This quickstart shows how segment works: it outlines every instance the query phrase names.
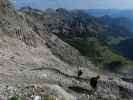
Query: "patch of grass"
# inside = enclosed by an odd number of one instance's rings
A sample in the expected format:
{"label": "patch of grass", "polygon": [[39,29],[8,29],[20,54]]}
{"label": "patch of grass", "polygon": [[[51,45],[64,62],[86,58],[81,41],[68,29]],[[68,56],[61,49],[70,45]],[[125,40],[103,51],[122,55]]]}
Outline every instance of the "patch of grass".
{"label": "patch of grass", "polygon": [[111,100],[113,99],[109,96],[103,99],[104,100]]}
{"label": "patch of grass", "polygon": [[19,96],[14,96],[9,99],[7,100],[21,100]]}
{"label": "patch of grass", "polygon": [[55,100],[53,96],[44,96],[44,99],[42,100]]}
{"label": "patch of grass", "polygon": [[67,41],[68,43],[80,51],[80,53],[84,56],[89,57],[90,60],[95,64],[99,64],[102,60],[103,59],[101,54],[100,53],[98,49],[98,45],[96,43],[95,41],[94,43],[95,39],[90,40],[90,41],[86,39],[82,39],[80,40],[71,40]]}

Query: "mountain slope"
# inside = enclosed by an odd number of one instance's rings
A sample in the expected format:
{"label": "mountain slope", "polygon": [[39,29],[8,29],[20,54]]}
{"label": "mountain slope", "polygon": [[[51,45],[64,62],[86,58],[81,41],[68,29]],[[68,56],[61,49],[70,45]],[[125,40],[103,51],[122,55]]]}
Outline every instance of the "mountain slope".
{"label": "mountain slope", "polygon": [[[25,7],[25,11],[21,9],[20,11],[26,14],[27,18],[29,18],[30,19],[35,17],[37,20],[37,22],[34,19],[32,22],[32,26],[35,23],[40,23],[46,27],[48,31],[55,34],[61,38],[64,41],[68,43],[72,46],[79,50],[81,54],[91,60],[93,63],[94,64],[98,66],[106,66],[108,70],[108,66],[107,65],[116,61],[119,61],[121,64],[122,65],[120,69],[118,68],[119,71],[122,67],[123,65],[131,63],[127,59],[116,53],[111,50],[106,43],[107,42],[103,40],[107,38],[108,37],[104,38],[101,36],[103,36],[100,32],[104,31],[106,30],[107,32],[107,36],[109,36],[108,32],[112,31],[113,35],[114,33],[119,31],[121,34],[121,31],[115,27],[111,24],[108,22],[105,23],[110,26],[112,26],[112,28],[109,28],[104,29],[104,23],[99,21],[102,21],[100,20],[95,18],[87,15],[84,12],[80,11],[68,11],[64,9],[61,8],[56,10],[55,12],[53,9],[52,13],[47,11],[48,12],[42,12],[42,14],[41,15],[33,9],[30,9],[30,13],[28,8],[27,7],[27,11]],[[122,32],[126,32],[128,31],[123,29]],[[119,36],[125,37],[124,35],[120,35],[119,33]],[[110,29],[111,30],[107,30],[105,29]],[[113,29],[117,29],[118,30],[113,30]],[[57,51],[58,51],[57,49],[56,53],[57,55]],[[117,35],[116,33],[115,37]],[[114,36],[112,35],[111,35],[112,37]],[[54,19],[53,17],[54,15]]]}
{"label": "mountain slope", "polygon": [[[25,18],[24,14],[15,10],[12,6],[6,4],[7,1],[10,4],[7,0],[0,0],[0,3],[3,2],[0,6],[0,18],[1,16],[0,23],[0,59],[1,57],[0,64],[0,88],[1,86],[0,95],[1,95],[0,99],[3,100],[9,99],[12,96],[16,96],[14,95],[20,96],[21,93],[27,94],[30,93],[29,95],[25,95],[28,100],[34,99],[30,96],[37,94],[35,95],[39,95],[38,91],[39,89],[35,92],[30,90],[30,92],[28,92],[27,88],[23,89],[24,85],[28,85],[32,84],[38,85],[36,84],[40,84],[41,87],[44,83],[48,84],[48,87],[47,85],[43,87],[43,88],[46,92],[41,95],[41,96],[52,95],[53,91],[58,91],[58,94],[54,94],[55,98],[62,98],[66,97],[66,100],[70,100],[69,95],[64,89],[71,85],[76,84],[72,82],[73,76],[77,83],[77,81],[75,73],[78,69],[77,70],[77,65],[80,66],[78,65],[84,66],[84,61],[85,63],[87,68],[83,68],[86,69],[85,73],[87,73],[85,76],[89,73],[90,75],[94,75],[94,73],[90,71],[89,70],[89,66],[93,66],[90,62],[89,60],[85,61],[84,60],[85,58],[81,56],[79,52],[74,48],[63,41],[53,34],[47,32],[49,31],[43,29],[45,29],[45,27],[40,27],[40,25],[37,25],[41,30],[38,31],[40,32],[34,31],[34,27],[28,22],[27,18]],[[66,62],[58,57],[54,55],[52,51],[53,51],[62,57],[66,60]],[[37,70],[40,68],[44,68],[46,70]],[[56,84],[52,89],[52,84]],[[18,88],[14,90],[13,86],[14,87],[18,87]],[[47,92],[45,89],[45,87],[49,90]],[[37,89],[32,86],[32,90],[33,89]],[[73,99],[75,97],[71,95]],[[6,87],[6,92],[4,87]],[[11,94],[11,91],[15,91],[13,92]],[[63,86],[65,87],[63,90]],[[25,91],[21,91],[21,89],[23,90]],[[71,64],[68,63],[70,62]],[[60,84],[61,86],[58,85]]]}
{"label": "mountain slope", "polygon": [[107,27],[105,28],[108,28],[106,32],[108,33],[107,36],[109,34],[115,37],[125,37],[126,38],[127,37],[128,38],[133,36],[132,31],[133,33],[133,30],[131,26],[133,25],[133,22],[130,20],[126,18],[122,17],[117,18],[113,18],[109,16],[106,15],[99,18],[100,19],[100,23],[103,23],[101,24]]}
{"label": "mountain slope", "polygon": [[114,45],[113,47],[115,50],[129,59],[133,59],[133,54],[132,53],[133,49],[132,45],[133,41],[132,37],[131,39],[129,39],[122,41],[117,45]]}
{"label": "mountain slope", "polygon": [[[90,78],[95,76],[99,74],[90,60],[83,56],[81,54],[78,50],[68,44],[68,43],[64,42],[62,38],[57,35],[53,34],[50,30],[50,26],[56,26],[49,24],[51,20],[45,20],[51,18],[49,15],[46,16],[46,13],[41,13],[40,11],[34,14],[31,12],[24,13],[24,12],[17,11],[11,6],[9,6],[10,3],[6,0],[0,0],[4,2],[0,7],[0,18],[1,16],[0,23],[1,27],[0,28],[0,59],[1,57],[0,64],[0,99],[3,100],[15,98],[19,98],[23,100],[27,99],[32,100],[38,97],[43,99],[47,97],[52,97],[56,99],[62,100],[63,99],[68,100],[72,100],[76,99],[81,100],[87,100],[91,98],[97,100],[99,97],[103,99],[107,98],[111,95],[116,99],[122,96],[127,99],[133,98],[132,92],[133,94],[133,89],[131,84],[126,82],[120,81],[115,78],[109,81],[107,76],[100,74],[102,79],[98,81],[98,89],[95,94],[91,94],[91,87],[88,83],[90,82]],[[83,74],[78,80],[77,75],[80,68],[83,72]],[[54,18],[56,22],[60,22],[58,19]],[[106,87],[107,94],[104,92]],[[131,94],[127,93],[128,90]],[[41,14],[45,15],[45,16],[39,15]],[[54,23],[58,26],[59,24]],[[59,14],[58,16],[62,18]]]}
{"label": "mountain slope", "polygon": [[[29,82],[36,82],[43,73],[40,73],[40,76],[38,76],[38,72],[33,73],[35,72],[29,71],[35,68],[46,67],[60,70],[62,72],[70,73],[70,74],[74,73],[75,70],[77,70],[77,66],[86,66],[86,67],[90,73],[89,68],[93,67],[93,66],[89,60],[84,60],[85,58],[81,56],[81,55],[78,50],[77,50],[63,41],[53,34],[47,32],[49,31],[45,30],[46,27],[40,27],[42,26],[37,24],[39,23],[35,23],[38,28],[39,32],[38,32],[34,30],[35,26],[31,26],[35,24],[30,24],[23,14],[23,13],[17,11],[13,8],[10,6],[4,4],[4,5],[0,6],[0,17],[1,15],[0,24],[1,24],[0,31],[1,29],[0,36],[1,34],[0,41],[0,46],[1,54],[0,52],[1,60],[1,71],[0,73],[4,75],[1,77],[1,81],[4,82],[8,81],[8,83],[12,82],[12,79],[7,77],[13,77],[14,82],[12,83],[16,84],[16,81],[21,82],[23,83],[24,81]],[[28,77],[33,77],[33,80],[29,80],[30,78]],[[52,76],[50,75],[51,79],[54,75]],[[47,78],[47,80],[50,80],[50,78]],[[56,53],[57,56],[53,55]],[[34,77],[38,77],[37,79]],[[8,78],[3,78],[6,77]]]}

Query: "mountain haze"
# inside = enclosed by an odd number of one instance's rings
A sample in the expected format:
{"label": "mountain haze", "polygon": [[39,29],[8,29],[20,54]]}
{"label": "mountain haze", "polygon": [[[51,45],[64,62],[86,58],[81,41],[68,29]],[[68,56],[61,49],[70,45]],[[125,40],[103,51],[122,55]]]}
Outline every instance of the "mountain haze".
{"label": "mountain haze", "polygon": [[87,10],[86,12],[91,15],[94,16],[98,17],[106,15],[113,17],[116,17],[114,18],[119,17],[124,17],[129,19],[133,21],[133,10],[125,10],[111,9],[89,9],[91,10]]}

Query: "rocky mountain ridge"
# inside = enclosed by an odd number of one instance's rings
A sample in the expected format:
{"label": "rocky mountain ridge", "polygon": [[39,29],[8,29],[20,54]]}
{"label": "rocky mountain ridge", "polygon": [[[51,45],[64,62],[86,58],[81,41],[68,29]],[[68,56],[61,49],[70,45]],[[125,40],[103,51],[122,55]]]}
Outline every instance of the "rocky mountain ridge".
{"label": "rocky mountain ridge", "polygon": [[[124,82],[115,78],[112,80],[108,81],[108,76],[102,75],[101,73],[101,78],[98,83],[98,89],[95,94],[90,94],[91,88],[89,84],[90,78],[96,76],[98,72],[90,60],[81,55],[79,51],[65,42],[59,38],[59,36],[52,33],[48,29],[45,22],[40,20],[41,16],[33,16],[33,17],[25,15],[25,13],[20,12],[14,9],[10,4],[8,0],[0,0],[3,3],[0,7],[0,18],[1,16],[0,23],[0,70],[0,100],[7,100],[15,96],[19,96],[23,100],[24,98],[27,100],[33,100],[36,96],[42,97],[43,100],[45,96],[52,96],[58,100],[91,100],[106,99],[111,98],[115,100],[121,97],[128,100],[131,100],[133,96],[132,93],[133,89],[132,84]],[[82,69],[83,74],[79,80],[77,78],[77,73],[78,69]],[[123,93],[127,93],[127,96],[123,95]],[[49,17],[48,15],[44,17]],[[74,89],[76,86],[76,90]]]}
{"label": "rocky mountain ridge", "polygon": [[[39,11],[35,9],[33,9],[29,7],[25,7],[21,9],[20,8],[20,12],[25,14],[25,17],[30,24],[32,23],[33,28],[37,33],[41,28],[36,28],[39,26],[33,24],[37,23],[43,27],[45,27],[47,32],[57,35],[59,38],[66,42],[70,45],[74,47],[79,50],[82,55],[88,58],[92,61],[95,66],[98,62],[99,67],[102,62],[103,65],[101,66],[106,66],[116,61],[120,62],[122,64],[127,63],[127,64],[131,62],[127,60],[127,59],[118,54],[114,52],[110,48],[110,46],[108,46],[108,40],[114,42],[114,44],[118,42],[122,39],[125,39],[129,37],[132,33],[133,32],[129,32],[126,28],[126,31],[123,27],[123,24],[119,26],[119,24],[115,25],[114,26],[115,19],[110,18],[106,17],[98,19],[94,17],[89,16],[81,10],[75,10],[69,11],[65,9],[61,8],[55,10],[49,9],[45,11]],[[127,32],[128,32],[127,36],[123,35]],[[115,43],[115,37],[117,41]],[[105,51],[103,54],[103,50]]]}

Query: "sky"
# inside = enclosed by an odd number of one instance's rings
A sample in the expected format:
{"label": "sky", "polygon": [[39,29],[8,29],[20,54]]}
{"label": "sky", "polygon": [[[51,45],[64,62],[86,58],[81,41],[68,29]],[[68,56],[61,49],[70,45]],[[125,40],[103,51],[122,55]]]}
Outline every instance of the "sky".
{"label": "sky", "polygon": [[133,0],[10,0],[13,1],[17,8],[24,6],[32,6],[30,7],[40,9],[44,10],[48,8],[60,8],[75,9],[133,9]]}

